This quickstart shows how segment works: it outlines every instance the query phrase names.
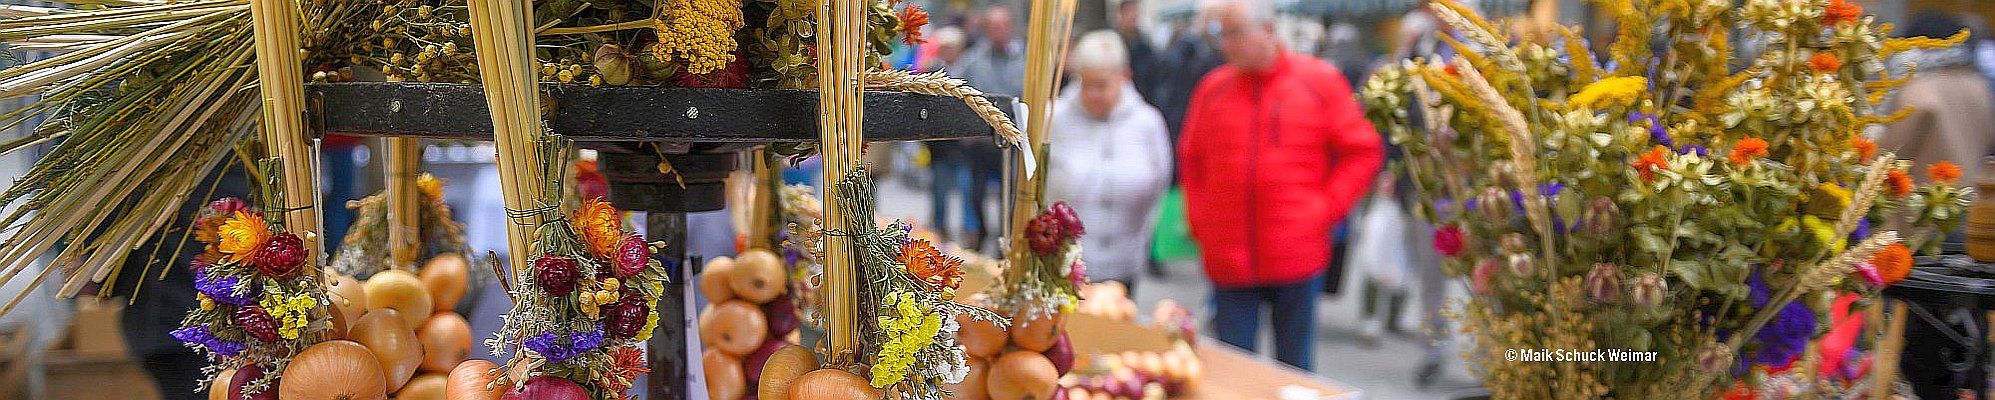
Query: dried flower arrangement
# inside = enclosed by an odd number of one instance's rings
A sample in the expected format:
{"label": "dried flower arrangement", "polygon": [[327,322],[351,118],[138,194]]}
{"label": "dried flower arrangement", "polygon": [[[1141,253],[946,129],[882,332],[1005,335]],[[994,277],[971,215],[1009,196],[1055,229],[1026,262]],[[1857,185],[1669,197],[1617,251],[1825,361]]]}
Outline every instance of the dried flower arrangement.
{"label": "dried flower arrangement", "polygon": [[[587,199],[571,209],[555,204],[514,214],[514,219],[539,219],[532,244],[531,262],[517,267],[511,279],[502,278],[516,306],[504,316],[504,326],[485,342],[497,356],[505,357],[506,382],[533,385],[530,381],[542,377],[560,378],[581,385],[596,399],[623,399],[637,377],[648,371],[643,357],[634,357],[658,327],[658,315],[650,306],[658,302],[668,275],[662,262],[651,257],[659,243],[648,243],[622,225],[622,213],[601,199]],[[561,177],[568,145],[565,139],[550,137],[539,142],[544,177]],[[553,178],[541,193],[542,198],[560,199],[565,179]]]}
{"label": "dried flower arrangement", "polygon": [[997,313],[955,301],[955,289],[962,284],[962,259],[942,254],[931,242],[910,238],[911,225],[898,221],[880,228],[872,220],[874,201],[870,196],[870,178],[865,168],[857,168],[837,184],[843,193],[853,194],[844,200],[850,232],[826,232],[821,234],[850,236],[854,244],[863,280],[857,291],[860,311],[874,318],[860,318],[859,353],[866,356],[856,361],[851,354],[832,354],[830,367],[852,369],[860,362],[869,366],[865,375],[872,387],[882,389],[890,398],[945,398],[944,385],[960,383],[970,371],[963,345],[957,342],[958,316],[1005,326],[1009,322]]}
{"label": "dried flower arrangement", "polygon": [[[218,375],[252,367],[266,372],[249,381],[235,383],[238,392],[254,394],[273,389],[292,356],[326,338],[330,305],[318,267],[311,265],[303,239],[284,230],[285,222],[281,195],[269,188],[277,186],[272,179],[259,189],[263,203],[260,207],[238,198],[220,198],[209,203],[192,223],[191,236],[203,245],[201,253],[191,257],[198,307],[183,318],[181,327],[170,334],[211,361],[204,369],[204,385]],[[266,172],[275,164],[266,162]]]}
{"label": "dried flower arrangement", "polygon": [[[1620,22],[1603,67],[1570,29],[1557,44],[1515,40],[1469,10],[1448,0],[1431,3],[1433,12],[1462,39],[1443,37],[1461,56],[1452,60],[1415,60],[1379,71],[1361,90],[1368,116],[1402,148],[1422,202],[1419,214],[1438,227],[1433,240],[1449,273],[1469,277],[1475,294],[1456,317],[1475,342],[1466,353],[1497,398],[1699,397],[1790,367],[1821,330],[1818,322],[1835,292],[1873,296],[1905,275],[1913,248],[1934,249],[1936,233],[1954,229],[1972,189],[1955,186],[1944,170],[1932,184],[1914,189],[1900,162],[1861,136],[1863,129],[1898,118],[1873,111],[1906,76],[1889,76],[1882,59],[1896,52],[1957,44],[1966,37],[1885,39],[1887,31],[1844,0],[1750,1],[1647,0],[1595,2]],[[1505,349],[1623,349],[1656,352],[1655,362],[1538,363],[1502,361]],[[1754,58],[1734,60],[1729,37],[1737,32],[1767,37],[1765,51]]]}
{"label": "dried flower arrangement", "polygon": [[[328,267],[342,274],[357,277],[365,277],[392,265],[389,235],[389,207],[385,193],[378,193],[356,200],[349,201],[347,207],[354,212],[354,220]],[[463,226],[454,220],[452,209],[442,200],[444,180],[426,173],[416,176],[417,192],[420,198],[416,225],[424,258],[452,254],[462,257],[471,253],[465,241]]]}

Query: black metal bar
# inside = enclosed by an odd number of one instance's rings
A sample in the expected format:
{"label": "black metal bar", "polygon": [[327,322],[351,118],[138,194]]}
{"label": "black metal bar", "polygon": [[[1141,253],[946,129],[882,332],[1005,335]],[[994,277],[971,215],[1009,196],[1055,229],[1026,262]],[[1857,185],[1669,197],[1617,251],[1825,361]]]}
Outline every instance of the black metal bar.
{"label": "black metal bar", "polygon": [[689,397],[688,372],[692,361],[687,348],[688,306],[685,302],[685,288],[691,275],[687,271],[694,264],[686,259],[687,214],[679,212],[653,211],[647,214],[646,233],[648,240],[666,242],[665,250],[654,255],[667,264],[671,281],[665,285],[659,303],[654,306],[659,314],[659,324],[648,344],[647,354],[651,371],[647,378],[646,399],[685,399]]}
{"label": "black metal bar", "polygon": [[[595,142],[684,142],[707,143],[817,142],[817,96],[814,91],[769,89],[726,89],[544,84],[543,109],[550,130],[584,144]],[[468,84],[349,82],[307,84],[308,117],[315,133],[473,140],[490,140],[491,123],[480,86]],[[994,130],[958,98],[898,92],[869,92],[866,97],[865,128],[869,141],[919,141],[993,136]],[[986,96],[1009,115],[1017,102],[1009,96]]]}

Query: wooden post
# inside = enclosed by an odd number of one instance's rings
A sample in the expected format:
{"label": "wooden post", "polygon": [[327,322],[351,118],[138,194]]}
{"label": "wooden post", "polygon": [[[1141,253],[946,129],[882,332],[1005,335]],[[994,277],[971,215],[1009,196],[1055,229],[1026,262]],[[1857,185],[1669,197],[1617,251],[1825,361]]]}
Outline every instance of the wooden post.
{"label": "wooden post", "polygon": [[1006,284],[1015,284],[1025,277],[1032,257],[1024,229],[1039,213],[1044,199],[1046,169],[1051,155],[1048,150],[1050,122],[1053,101],[1057,92],[1076,4],[1074,0],[1035,0],[1030,6],[1027,35],[1027,51],[1026,78],[1022,100],[1027,104],[1026,144],[1028,153],[1037,155],[1015,164],[1013,171],[1016,192],[1013,200],[1009,226],[1009,246],[1007,254]]}
{"label": "wooden post", "polygon": [[421,204],[417,184],[417,175],[421,167],[419,139],[407,137],[391,137],[385,139],[387,156],[385,162],[387,183],[385,193],[388,212],[388,240],[392,263],[391,268],[412,270],[417,259],[421,257],[422,241],[419,215]]}
{"label": "wooden post", "polygon": [[1901,301],[1892,303],[1892,312],[1883,319],[1878,319],[1879,323],[1885,324],[1884,334],[1875,347],[1872,358],[1873,364],[1870,370],[1870,399],[1886,399],[1890,395],[1897,376],[1899,360],[1904,344],[1904,332],[1907,321],[1907,304]]}
{"label": "wooden post", "polygon": [[[824,220],[826,229],[848,233],[853,228],[845,223],[848,212],[837,199],[847,196],[835,185],[858,166],[862,144],[863,91],[861,87],[864,69],[865,2],[858,0],[824,0],[820,7],[816,40],[818,63],[820,149],[824,162]],[[825,254],[823,283],[829,360],[850,361],[859,357],[857,296],[858,284],[854,243],[849,235],[835,234],[824,237]]]}
{"label": "wooden post", "polygon": [[323,255],[319,210],[314,208],[319,199],[316,148],[307,136],[303,119],[304,105],[303,89],[304,81],[299,35],[300,23],[299,6],[295,0],[251,0],[250,8],[262,107],[260,127],[270,156],[279,159],[282,186],[285,229],[303,239],[313,271],[323,263],[317,262]]}
{"label": "wooden post", "polygon": [[[472,0],[469,5],[478,68],[484,87],[487,106],[491,115],[504,204],[510,213],[537,209],[554,203],[537,198],[546,181],[539,175],[541,161],[536,147],[544,129],[539,115],[538,88],[533,51],[534,44],[531,5],[529,0]],[[511,269],[516,281],[526,270],[532,255],[532,237],[540,221],[535,218],[516,218],[510,214],[507,225]]]}

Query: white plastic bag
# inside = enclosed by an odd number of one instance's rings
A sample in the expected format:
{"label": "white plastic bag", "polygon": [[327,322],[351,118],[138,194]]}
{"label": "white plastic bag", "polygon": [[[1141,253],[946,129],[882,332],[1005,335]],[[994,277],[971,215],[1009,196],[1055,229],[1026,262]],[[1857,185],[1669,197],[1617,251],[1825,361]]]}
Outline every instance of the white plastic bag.
{"label": "white plastic bag", "polygon": [[1409,275],[1405,230],[1410,220],[1409,216],[1392,197],[1374,195],[1353,227],[1353,241],[1348,248],[1347,264],[1358,267],[1366,278],[1386,289],[1403,288]]}

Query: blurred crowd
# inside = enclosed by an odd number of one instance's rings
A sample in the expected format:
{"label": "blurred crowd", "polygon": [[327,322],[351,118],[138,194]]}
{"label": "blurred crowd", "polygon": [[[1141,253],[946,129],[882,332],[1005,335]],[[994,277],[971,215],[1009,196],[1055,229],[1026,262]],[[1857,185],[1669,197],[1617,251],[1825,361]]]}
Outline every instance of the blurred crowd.
{"label": "blurred crowd", "polygon": [[[1419,386],[1429,385],[1453,353],[1442,313],[1445,298],[1458,283],[1445,276],[1431,244],[1433,230],[1412,216],[1410,183],[1387,167],[1399,154],[1363,117],[1352,91],[1374,67],[1410,59],[1440,60],[1453,55],[1441,24],[1421,6],[1399,18],[1387,33],[1366,36],[1355,25],[1334,22],[1299,41],[1268,0],[1211,0],[1199,2],[1194,15],[1163,27],[1164,35],[1146,31],[1147,12],[1139,0],[1108,0],[1110,28],[1077,34],[1053,117],[1049,199],[1071,203],[1094,234],[1083,238],[1091,279],[1135,285],[1138,274],[1156,273],[1160,260],[1194,252],[1212,286],[1211,332],[1222,341],[1252,351],[1263,325],[1272,329],[1274,359],[1304,369],[1312,369],[1317,297],[1348,287],[1361,291],[1362,339],[1375,341],[1387,332],[1427,332],[1428,350],[1412,378]],[[1881,147],[1922,166],[1944,160],[1964,167],[1965,181],[1974,183],[1983,160],[1995,147],[1995,41],[1978,35],[1965,47],[1900,55],[1890,66],[1917,63],[1919,73],[1891,103],[1893,108],[1913,108],[1903,120],[1868,133]],[[991,139],[925,143],[915,151],[928,173],[933,225],[944,235],[967,248],[994,251],[997,231],[986,212],[997,212],[1006,157]],[[924,71],[944,70],[990,93],[1020,93],[1026,54],[1011,7],[1000,5],[966,12],[941,24],[903,66]],[[1985,32],[1985,22],[1962,14],[1919,13],[1897,35],[1945,37],[1970,26]],[[1400,327],[1401,314],[1411,312],[1420,327]],[[1754,38],[1744,37],[1740,51],[1752,51]]]}

